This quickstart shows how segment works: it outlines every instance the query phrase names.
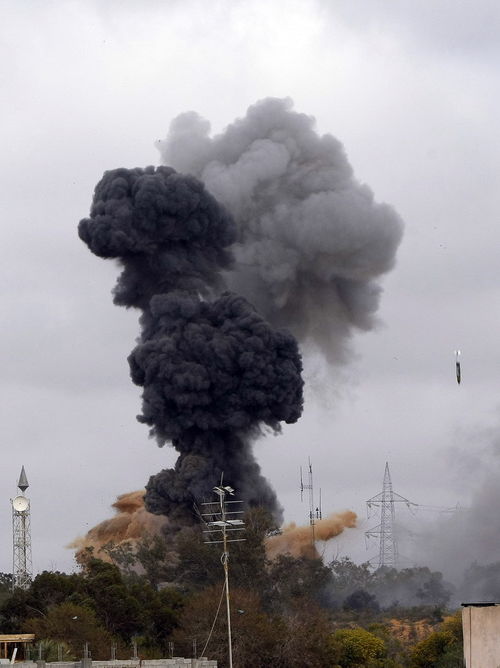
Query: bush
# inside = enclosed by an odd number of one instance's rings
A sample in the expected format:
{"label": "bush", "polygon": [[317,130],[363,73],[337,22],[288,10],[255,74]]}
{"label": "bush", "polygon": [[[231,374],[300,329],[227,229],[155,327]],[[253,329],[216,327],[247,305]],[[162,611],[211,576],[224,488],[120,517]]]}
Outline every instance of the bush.
{"label": "bush", "polygon": [[352,629],[340,629],[330,636],[330,645],[333,656],[333,660],[343,668],[369,668],[382,667],[383,663],[380,661],[385,656],[386,652],[385,643],[378,637],[362,628],[356,628]]}

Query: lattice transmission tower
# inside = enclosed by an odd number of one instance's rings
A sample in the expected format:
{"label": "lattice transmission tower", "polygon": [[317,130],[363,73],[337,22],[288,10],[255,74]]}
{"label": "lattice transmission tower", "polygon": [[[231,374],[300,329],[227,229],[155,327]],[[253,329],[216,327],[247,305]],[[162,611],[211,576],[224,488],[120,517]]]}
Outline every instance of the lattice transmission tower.
{"label": "lattice transmission tower", "polygon": [[380,508],[380,523],[364,533],[367,538],[374,537],[379,537],[379,551],[377,568],[386,567],[398,568],[399,560],[397,541],[394,534],[395,510],[395,503],[404,503],[408,507],[416,505],[407,499],[396,493],[393,490],[388,464],[386,461],[384,475],[382,492],[372,497],[366,502],[369,516],[372,508]]}
{"label": "lattice transmission tower", "polygon": [[23,494],[29,486],[24,467],[23,465],[20,475],[17,487],[21,490],[21,493],[11,500],[12,507],[13,527],[13,588],[28,589],[31,583],[32,577],[31,529],[30,531],[30,500]]}

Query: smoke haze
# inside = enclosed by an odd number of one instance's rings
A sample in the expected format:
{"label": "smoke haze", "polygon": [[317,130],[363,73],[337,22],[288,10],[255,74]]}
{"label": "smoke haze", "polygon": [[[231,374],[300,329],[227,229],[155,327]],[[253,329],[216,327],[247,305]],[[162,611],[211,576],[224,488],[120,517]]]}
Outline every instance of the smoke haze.
{"label": "smoke haze", "polygon": [[402,550],[408,551],[412,549],[415,561],[420,564],[428,565],[442,572],[455,585],[457,600],[500,600],[500,545],[498,539],[500,524],[498,509],[500,502],[498,482],[500,474],[500,447],[499,426],[495,425],[488,428],[476,429],[463,437],[464,441],[450,452],[451,467],[457,479],[462,503],[454,512],[445,514],[432,522],[422,520],[412,526],[416,540],[408,546],[406,534],[401,535]]}

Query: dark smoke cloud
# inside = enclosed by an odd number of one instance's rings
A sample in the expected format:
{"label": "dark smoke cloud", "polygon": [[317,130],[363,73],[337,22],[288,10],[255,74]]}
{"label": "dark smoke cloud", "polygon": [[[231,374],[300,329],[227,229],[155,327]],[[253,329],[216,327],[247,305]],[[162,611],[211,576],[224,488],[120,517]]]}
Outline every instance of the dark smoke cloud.
{"label": "dark smoke cloud", "polygon": [[253,505],[261,503],[276,510],[277,504],[250,453],[248,438],[261,423],[278,430],[280,421],[291,423],[299,418],[302,408],[302,386],[300,357],[295,339],[285,331],[274,331],[243,298],[227,293],[212,302],[200,301],[197,297],[176,294],[156,296],[151,301],[150,309],[154,325],[149,332],[148,339],[137,346],[129,358],[132,380],[143,387],[143,414],[138,419],[151,427],[151,433],[161,444],[170,440],[181,455],[174,470],[155,476],[148,485],[148,509],[171,515],[180,502],[201,496],[208,491],[205,481],[218,482],[221,470],[245,501]]}
{"label": "dark smoke cloud", "polygon": [[370,188],[356,182],[341,143],[331,135],[317,135],[312,117],[294,112],[290,99],[266,99],[250,107],[245,117],[236,121],[221,134],[211,138],[209,123],[193,112],[182,114],[172,122],[167,139],[158,144],[164,161],[201,179],[209,190],[233,215],[238,227],[238,238],[234,250],[236,262],[227,278],[230,288],[243,295],[273,324],[288,327],[300,340],[313,340],[331,360],[341,361],[346,358],[348,338],[355,329],[369,329],[374,326],[381,290],[377,278],[392,268],[402,233],[402,222],[390,206],[376,203]]}
{"label": "dark smoke cloud", "polygon": [[301,360],[294,338],[279,327],[286,326],[295,336],[314,341],[330,360],[345,360],[349,336],[355,328],[372,328],[380,294],[377,278],[392,267],[402,228],[399,218],[389,206],[375,203],[371,190],[355,181],[341,144],[334,137],[315,133],[313,118],[292,111],[290,100],[267,99],[249,108],[246,118],[236,121],[217,137],[209,138],[209,124],[194,113],[183,114],[173,121],[167,141],[159,143],[164,158],[188,177],[169,167],[108,171],[96,187],[90,217],[80,221],[79,236],[97,256],[117,259],[123,268],[113,295],[116,304],[141,308],[141,336],[129,359],[133,381],[143,387],[143,409],[138,419],[146,424],[160,445],[170,441],[180,453],[175,467],[152,477],[147,486],[146,509],[185,521],[190,514],[193,501],[208,495],[222,474],[248,504],[264,504],[280,519],[280,506],[251,453],[251,443],[264,426],[278,431],[280,422],[296,422],[302,410]]}
{"label": "dark smoke cloud", "polygon": [[94,253],[102,257],[119,259],[123,269],[115,290],[115,303],[142,309],[142,334],[129,358],[132,380],[143,388],[143,413],[137,418],[151,427],[150,432],[160,445],[170,441],[181,454],[174,469],[163,471],[151,478],[147,486],[146,504],[149,511],[184,520],[189,519],[193,502],[207,496],[222,473],[249,505],[266,505],[279,520],[281,511],[274,492],[261,474],[251,450],[251,441],[264,425],[278,432],[280,421],[295,422],[302,412],[301,360],[295,339],[287,332],[273,329],[244,298],[228,293],[219,294],[222,283],[220,272],[232,263],[228,247],[234,239],[234,225],[230,216],[193,176],[181,176],[170,168],[120,169],[107,172],[96,187],[90,217],[79,222],[79,235]]}
{"label": "dark smoke cloud", "polygon": [[[300,415],[302,406],[300,368],[296,341],[286,332],[273,330],[243,298],[227,293],[211,303],[187,295],[164,295],[153,297],[150,306],[154,323],[147,340],[138,345],[129,357],[132,378],[135,383],[144,387],[142,421],[152,427],[152,434],[162,443],[170,439],[182,452],[187,434],[201,434],[225,431],[248,431],[259,421],[277,429],[280,421],[295,422]],[[193,443],[189,442],[188,451],[192,451]]]}
{"label": "dark smoke cloud", "polygon": [[148,311],[151,297],[175,289],[194,291],[202,294],[221,285],[220,271],[231,263],[232,257],[228,248],[235,239],[235,228],[230,216],[205,189],[202,183],[193,177],[182,175],[167,167],[148,168],[108,170],[96,187],[90,217],[79,223],[79,235],[93,253],[103,258],[119,258],[124,268],[115,288],[115,303],[129,307],[134,306]]}

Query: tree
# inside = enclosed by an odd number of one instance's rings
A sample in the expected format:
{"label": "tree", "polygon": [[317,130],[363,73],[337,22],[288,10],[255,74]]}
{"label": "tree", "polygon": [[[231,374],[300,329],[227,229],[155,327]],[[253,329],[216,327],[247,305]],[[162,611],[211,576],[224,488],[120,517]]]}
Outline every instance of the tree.
{"label": "tree", "polygon": [[269,530],[274,528],[275,524],[270,512],[262,507],[255,507],[247,510],[244,516],[245,526],[244,543],[235,543],[230,545],[231,557],[231,580],[238,588],[246,588],[258,591],[262,595],[269,585],[265,543],[266,536]]}
{"label": "tree", "polygon": [[274,602],[273,607],[284,610],[293,606],[295,600],[310,599],[317,602],[323,602],[325,590],[331,581],[331,573],[329,568],[324,565],[320,558],[294,557],[290,555],[280,555],[269,564],[270,595]]}
{"label": "tree", "polygon": [[3,604],[7,598],[9,598],[12,592],[13,576],[9,573],[0,573],[0,604]]}
{"label": "tree", "polygon": [[344,599],[343,610],[350,610],[358,612],[366,611],[374,613],[379,612],[380,607],[375,597],[364,589],[357,589]]}
{"label": "tree", "polygon": [[383,668],[382,660],[386,653],[385,645],[382,639],[367,631],[361,628],[354,628],[352,629],[340,629],[331,635],[330,640],[330,645],[333,655],[334,662],[338,664],[343,668]]}
{"label": "tree", "polygon": [[168,543],[165,537],[157,535],[152,537],[148,536],[144,537],[138,544],[136,550],[136,555],[137,562],[141,565],[144,570],[145,575],[151,586],[158,590],[160,583],[171,581],[174,577],[176,567],[179,565],[178,557],[173,546]]}
{"label": "tree", "polygon": [[331,633],[331,623],[326,611],[308,599],[301,599],[296,601],[294,606],[281,620],[280,628],[284,630],[280,634],[281,639],[278,644],[275,661],[271,664],[280,668],[321,668],[332,665],[332,654],[329,642],[329,637]]}
{"label": "tree", "polygon": [[445,668],[462,665],[463,653],[463,640],[461,614],[459,610],[453,617],[449,618],[442,623],[440,630],[433,632],[426,638],[414,646],[410,655],[412,668]]}
{"label": "tree", "polygon": [[386,652],[386,658],[384,658],[384,668],[402,668],[402,666],[407,666],[407,653],[406,648],[401,638],[392,631],[389,625],[378,622],[367,625],[366,630],[382,640],[385,646]]}
{"label": "tree", "polygon": [[132,585],[129,589],[131,595],[137,600],[142,611],[142,626],[137,629],[140,634],[140,638],[136,635],[141,651],[155,652],[165,656],[168,649],[168,641],[172,632],[179,624],[179,617],[185,602],[185,597],[177,590],[173,588],[165,588],[158,591],[145,582]]}
{"label": "tree", "polygon": [[453,587],[444,581],[442,574],[438,572],[432,572],[428,567],[418,567],[399,570],[388,567],[381,567],[373,573],[368,590],[376,596],[382,608],[398,607],[412,607],[424,605],[444,606],[448,603]]}
{"label": "tree", "polygon": [[[83,585],[81,577],[76,574],[67,574],[56,572],[44,571],[36,576],[31,585],[30,591],[33,597],[36,601],[36,607],[46,610],[49,606],[61,603],[65,601],[77,592],[82,591]],[[33,616],[31,612],[30,616]]]}
{"label": "tree", "polygon": [[40,607],[40,602],[33,595],[30,588],[27,590],[16,588],[10,597],[6,599],[0,609],[0,616],[2,629],[4,633],[22,632],[24,620],[31,616],[45,614],[46,610],[44,603]]}
{"label": "tree", "polygon": [[[260,598],[257,593],[245,590],[231,589],[231,610],[232,642],[234,664],[242,668],[266,668],[271,665],[275,665],[276,648],[283,631],[283,626],[278,619],[272,618],[262,610]],[[190,652],[193,640],[197,640],[198,652],[202,651],[210,636],[205,654],[218,660],[220,665],[227,665],[228,649],[228,637],[223,584],[219,584],[195,594],[188,600],[180,616],[180,627],[173,634],[173,642],[185,652]],[[209,635],[213,624],[213,633]]]}
{"label": "tree", "polygon": [[26,631],[34,633],[40,639],[54,641],[58,643],[65,642],[71,649],[72,659],[81,658],[84,643],[89,643],[93,658],[105,659],[109,657],[111,645],[113,641],[112,635],[102,627],[93,611],[85,607],[76,605],[72,603],[61,603],[50,608],[46,615],[27,620],[25,624]]}
{"label": "tree", "polygon": [[183,528],[176,537],[176,547],[178,558],[178,564],[174,575],[176,583],[186,592],[200,590],[223,579],[223,573],[220,560],[220,550],[216,549],[217,546],[204,544],[201,526]]}
{"label": "tree", "polygon": [[137,599],[131,593],[123,581],[121,574],[117,566],[92,558],[85,565],[85,597],[81,602],[93,608],[96,614],[102,621],[106,629],[112,634],[121,636],[124,640],[129,641],[134,634],[140,633],[144,626],[144,618],[143,609]]}

